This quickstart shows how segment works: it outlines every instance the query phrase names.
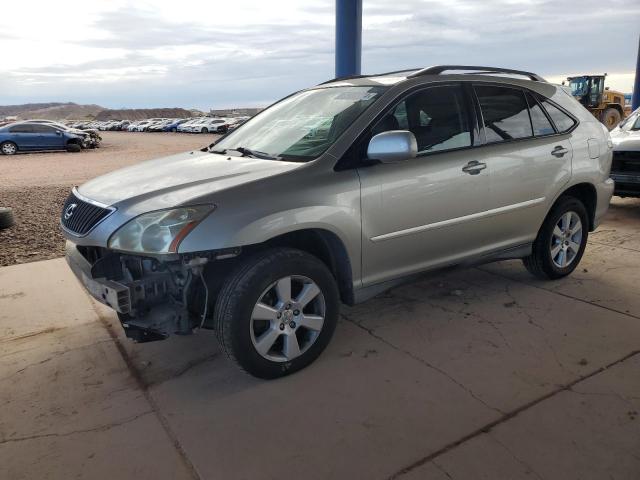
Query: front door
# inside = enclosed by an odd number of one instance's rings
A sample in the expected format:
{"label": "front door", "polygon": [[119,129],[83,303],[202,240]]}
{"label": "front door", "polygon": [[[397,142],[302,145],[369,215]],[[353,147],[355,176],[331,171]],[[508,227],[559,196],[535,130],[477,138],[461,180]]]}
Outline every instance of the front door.
{"label": "front door", "polygon": [[38,136],[38,147],[44,149],[61,149],[64,145],[64,138],[61,131],[49,125],[37,124],[33,124],[34,131]]}
{"label": "front door", "polygon": [[391,130],[408,130],[415,134],[418,146],[418,157],[392,164],[378,164],[362,167],[357,170],[361,180],[363,249],[363,285],[370,285],[437,266],[455,263],[463,258],[483,251],[486,241],[487,219],[482,215],[488,206],[489,178],[486,165],[475,156],[479,150],[470,148],[473,143],[474,119],[469,113],[467,97],[459,85],[430,86],[409,95],[398,103],[372,128],[371,135]]}

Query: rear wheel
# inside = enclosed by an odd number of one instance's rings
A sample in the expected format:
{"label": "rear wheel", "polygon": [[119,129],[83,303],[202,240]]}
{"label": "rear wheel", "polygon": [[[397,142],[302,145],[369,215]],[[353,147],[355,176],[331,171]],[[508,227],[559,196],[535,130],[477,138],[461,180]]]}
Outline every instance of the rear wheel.
{"label": "rear wheel", "polygon": [[614,108],[608,108],[603,111],[601,118],[601,122],[609,129],[607,130],[612,130],[621,120],[621,115],[619,111]]}
{"label": "rear wheel", "polygon": [[588,237],[588,217],[586,209],[580,200],[572,197],[561,197],[546,218],[533,245],[532,255],[523,259],[523,263],[529,272],[542,279],[557,279],[569,275],[577,266],[582,258]]}
{"label": "rear wheel", "polygon": [[286,248],[268,250],[247,258],[231,273],[219,295],[214,312],[214,326],[222,347],[229,357],[248,373],[261,378],[276,378],[292,373],[305,367],[314,361],[326,347],[334,332],[339,312],[339,298],[336,283],[328,268],[318,259],[302,251]]}
{"label": "rear wheel", "polygon": [[0,144],[0,151],[5,155],[12,155],[16,153],[17,153],[18,149],[16,144],[12,142],[7,141]]}

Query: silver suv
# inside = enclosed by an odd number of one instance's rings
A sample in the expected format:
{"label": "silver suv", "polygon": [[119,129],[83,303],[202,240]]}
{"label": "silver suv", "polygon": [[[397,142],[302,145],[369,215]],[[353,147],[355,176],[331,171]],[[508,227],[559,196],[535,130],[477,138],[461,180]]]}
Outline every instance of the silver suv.
{"label": "silver suv", "polygon": [[189,334],[200,328],[214,329],[225,352],[246,371],[258,377],[274,378],[299,370],[314,361],[327,345],[335,329],[341,302],[349,305],[363,301],[418,274],[445,267],[517,258],[537,277],[556,279],[572,273],[583,255],[588,236],[606,212],[614,186],[609,176],[612,153],[608,131],[566,91],[532,73],[487,67],[442,66],[423,69],[337,79],[293,94],[279,101],[209,147],[136,165],[102,176],[74,189],[64,206],[60,222],[67,238],[67,261],[87,290],[98,300],[116,310],[128,336],[140,342],[166,338],[170,334]]}

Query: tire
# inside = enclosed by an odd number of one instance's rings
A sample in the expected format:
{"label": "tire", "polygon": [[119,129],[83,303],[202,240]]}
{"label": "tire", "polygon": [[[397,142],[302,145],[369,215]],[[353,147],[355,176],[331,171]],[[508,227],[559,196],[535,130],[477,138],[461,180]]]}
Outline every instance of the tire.
{"label": "tire", "polygon": [[[311,364],[322,352],[330,341],[336,327],[339,311],[339,295],[335,279],[324,263],[303,251],[289,248],[279,248],[264,251],[250,256],[237,265],[225,280],[214,309],[214,328],[222,348],[230,359],[248,373],[259,378],[270,379],[281,377],[297,371]],[[287,284],[286,278],[290,279],[292,301],[282,301],[276,285]],[[308,303],[302,303],[302,290],[313,291],[314,285],[319,290]],[[253,313],[266,311],[271,320],[256,319]],[[263,354],[258,349],[258,343],[263,343]],[[257,309],[259,302],[268,309]],[[306,328],[313,323],[313,329]]]}
{"label": "tire", "polygon": [[621,120],[621,115],[619,111],[614,108],[606,108],[601,115],[601,122],[611,131]]}
{"label": "tire", "polygon": [[[558,279],[569,275],[578,265],[583,255],[588,239],[589,221],[586,209],[581,201],[573,197],[565,196],[558,200],[547,216],[534,242],[531,255],[523,259],[523,263],[529,272],[540,279]],[[556,229],[564,234],[561,221],[569,224],[567,228],[566,237],[555,235]],[[579,233],[574,220],[579,219],[581,227]],[[570,245],[580,245],[571,249]],[[570,221],[566,222],[567,217]]]}
{"label": "tire", "polygon": [[169,130],[174,133],[177,132],[177,128],[174,127]]}
{"label": "tire", "polygon": [[18,152],[18,148],[17,146],[14,142],[7,141],[0,144],[0,152],[5,155],[13,155]]}
{"label": "tire", "polygon": [[8,228],[15,224],[15,220],[12,209],[4,207],[0,207],[0,230]]}
{"label": "tire", "polygon": [[76,153],[81,151],[81,145],[80,145],[76,143],[69,143],[68,145],[67,143],[66,150],[69,152]]}
{"label": "tire", "polygon": [[201,129],[201,133],[205,134],[209,133],[209,132],[208,128],[204,127]]}

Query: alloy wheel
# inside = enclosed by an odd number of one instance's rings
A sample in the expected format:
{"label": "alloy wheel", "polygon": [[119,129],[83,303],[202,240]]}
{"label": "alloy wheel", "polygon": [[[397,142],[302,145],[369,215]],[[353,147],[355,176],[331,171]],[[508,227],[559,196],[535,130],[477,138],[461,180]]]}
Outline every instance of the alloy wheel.
{"label": "alloy wheel", "polygon": [[250,332],[252,343],[256,350],[263,358],[277,362],[289,362],[303,354],[314,344],[323,328],[326,311],[325,298],[318,285],[308,277],[294,275],[281,278],[269,286],[260,296],[253,309],[250,324]]}
{"label": "alloy wheel", "polygon": [[16,146],[12,143],[6,143],[2,145],[2,152],[6,155],[11,155],[16,153]]}
{"label": "alloy wheel", "polygon": [[552,260],[555,266],[559,268],[565,268],[571,264],[578,255],[582,244],[583,230],[582,223],[578,214],[572,211],[567,211],[560,217],[553,230],[550,245],[550,251]]}

